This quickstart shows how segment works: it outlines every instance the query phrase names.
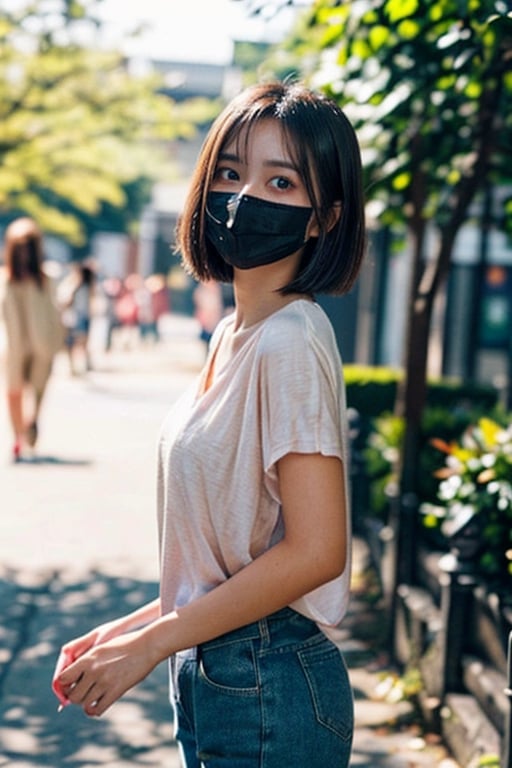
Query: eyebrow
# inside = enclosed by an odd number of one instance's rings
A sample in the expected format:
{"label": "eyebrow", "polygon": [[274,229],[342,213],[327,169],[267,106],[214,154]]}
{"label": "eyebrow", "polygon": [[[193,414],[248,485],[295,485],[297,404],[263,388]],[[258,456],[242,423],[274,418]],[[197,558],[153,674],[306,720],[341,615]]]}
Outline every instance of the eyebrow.
{"label": "eyebrow", "polygon": [[[289,160],[279,159],[263,160],[263,165],[268,167],[283,168],[287,168],[297,173],[299,173],[297,166]],[[238,163],[242,163],[244,162],[241,157],[234,153],[221,152],[218,157],[218,161],[229,161]]]}

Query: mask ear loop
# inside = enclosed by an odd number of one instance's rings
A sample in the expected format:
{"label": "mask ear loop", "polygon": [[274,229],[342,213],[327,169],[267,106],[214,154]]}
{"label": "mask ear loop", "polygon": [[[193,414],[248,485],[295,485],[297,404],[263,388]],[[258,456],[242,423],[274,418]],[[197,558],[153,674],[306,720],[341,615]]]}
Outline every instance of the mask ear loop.
{"label": "mask ear loop", "polygon": [[208,217],[217,224],[222,224],[221,220],[215,217],[211,211],[210,210],[207,203],[206,202],[205,208],[205,212]]}
{"label": "mask ear loop", "polygon": [[235,194],[228,198],[226,205],[228,216],[226,222],[224,222],[213,214],[206,203],[205,210],[206,214],[217,224],[223,224],[227,228],[231,229],[235,222],[236,216],[241,199],[241,194]]}
{"label": "mask ear loop", "polygon": [[226,228],[231,229],[234,225],[237,213],[242,197],[240,194],[235,194],[228,199],[226,207],[228,214],[228,218],[226,222]]}

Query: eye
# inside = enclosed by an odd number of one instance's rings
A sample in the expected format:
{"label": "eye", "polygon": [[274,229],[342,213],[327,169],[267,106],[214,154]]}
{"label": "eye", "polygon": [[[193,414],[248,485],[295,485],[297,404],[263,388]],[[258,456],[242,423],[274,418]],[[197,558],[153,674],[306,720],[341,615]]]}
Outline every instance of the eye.
{"label": "eye", "polygon": [[230,181],[239,181],[239,175],[233,168],[225,166],[223,167],[221,166],[216,169],[214,178],[215,180]]}
{"label": "eye", "polygon": [[282,190],[286,190],[294,188],[295,186],[291,180],[283,176],[279,176],[274,178],[270,181],[270,185],[277,189]]}

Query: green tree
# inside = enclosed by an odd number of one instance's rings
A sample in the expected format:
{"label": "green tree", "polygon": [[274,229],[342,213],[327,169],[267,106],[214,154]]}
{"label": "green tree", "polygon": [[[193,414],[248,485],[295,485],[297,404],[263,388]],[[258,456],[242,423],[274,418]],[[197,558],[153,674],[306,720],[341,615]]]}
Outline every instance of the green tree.
{"label": "green tree", "polygon": [[155,76],[137,76],[131,73],[127,62],[118,53],[102,50],[93,44],[100,25],[93,12],[97,4],[94,0],[74,1],[31,0],[10,10],[0,9],[0,212],[4,214],[24,212],[35,217],[45,230],[62,236],[74,245],[83,245],[86,235],[86,220],[99,214],[104,206],[123,207],[141,196],[125,194],[140,180],[161,178],[171,172],[171,159],[166,148],[171,139],[191,136],[194,131],[193,119],[198,116],[196,104],[191,118],[190,103],[177,104],[160,92],[161,80]]}
{"label": "green tree", "polygon": [[[428,344],[434,299],[448,275],[455,238],[486,186],[510,183],[512,172],[512,13],[504,0],[362,0],[341,2],[318,0],[302,16],[294,35],[276,57],[282,68],[290,57],[303,77],[335,98],[345,109],[357,129],[362,143],[368,194],[375,217],[385,226],[406,226],[413,255],[404,360],[405,375],[396,406],[397,413],[405,417],[407,424],[399,469],[401,495],[417,492],[417,454],[421,418],[425,402]],[[512,199],[505,199],[500,223],[508,227],[512,218]],[[433,227],[437,237],[433,251],[427,253],[427,225]]]}

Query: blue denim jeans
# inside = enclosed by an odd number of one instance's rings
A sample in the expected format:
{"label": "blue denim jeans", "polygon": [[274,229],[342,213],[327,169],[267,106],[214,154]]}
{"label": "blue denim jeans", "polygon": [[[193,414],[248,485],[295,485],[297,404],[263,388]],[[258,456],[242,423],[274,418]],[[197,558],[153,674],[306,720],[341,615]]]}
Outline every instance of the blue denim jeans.
{"label": "blue denim jeans", "polygon": [[175,720],[175,733],[185,768],[345,768],[349,763],[353,732],[353,696],[343,657],[337,647],[320,632],[316,624],[288,607],[264,619],[236,630],[192,649],[178,653],[171,661],[171,686]]}

